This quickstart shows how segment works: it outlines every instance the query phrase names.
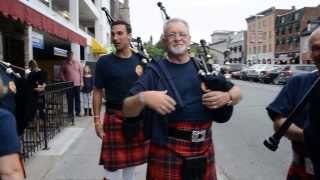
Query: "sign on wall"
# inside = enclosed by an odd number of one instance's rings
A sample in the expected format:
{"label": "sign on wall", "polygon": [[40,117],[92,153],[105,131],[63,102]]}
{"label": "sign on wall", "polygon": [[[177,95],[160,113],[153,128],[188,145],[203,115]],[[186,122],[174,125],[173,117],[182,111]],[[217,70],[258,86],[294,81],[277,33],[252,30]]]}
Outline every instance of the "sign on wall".
{"label": "sign on wall", "polygon": [[67,50],[55,47],[53,47],[53,52],[55,56],[67,57],[67,53],[68,51]]}
{"label": "sign on wall", "polygon": [[37,32],[34,32],[33,30],[32,35],[32,47],[42,49],[44,49],[44,40],[43,35]]}

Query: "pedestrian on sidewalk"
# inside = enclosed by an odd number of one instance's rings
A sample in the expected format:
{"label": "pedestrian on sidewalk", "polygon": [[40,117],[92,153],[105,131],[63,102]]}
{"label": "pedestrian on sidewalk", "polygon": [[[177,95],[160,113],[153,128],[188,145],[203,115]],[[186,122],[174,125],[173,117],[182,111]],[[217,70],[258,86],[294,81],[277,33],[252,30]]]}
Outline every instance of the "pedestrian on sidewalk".
{"label": "pedestrian on sidewalk", "polygon": [[[296,115],[292,118],[293,124],[289,128],[285,135],[291,142],[292,146],[293,155],[293,159],[288,171],[287,180],[312,180],[316,179],[313,174],[313,166],[310,157],[307,152],[305,141],[305,135],[304,131],[305,127],[309,124],[310,112],[310,104],[304,108],[302,112]],[[278,131],[281,126],[286,120],[287,117],[300,101],[314,82],[319,76],[319,72],[312,72],[314,73],[301,74],[289,79],[286,85],[282,89],[276,98],[268,105],[266,109],[270,118],[273,122],[274,129]],[[311,48],[311,52],[314,63],[319,65],[317,66],[319,69],[320,57],[320,28],[318,28],[318,32],[313,33],[310,37],[309,43],[310,47],[317,47],[313,49]],[[310,141],[318,141],[319,136]],[[318,114],[318,105],[316,108]]]}
{"label": "pedestrian on sidewalk", "polygon": [[87,64],[84,68],[84,73],[83,80],[84,84],[82,90],[83,97],[84,115],[87,116],[92,116],[92,94],[94,83],[94,77],[92,76],[90,67]]}
{"label": "pedestrian on sidewalk", "polygon": [[187,50],[190,44],[189,26],[185,20],[175,18],[169,20],[164,24],[163,31],[162,41],[165,47],[168,57],[158,61],[154,61],[149,64],[144,73],[134,85],[128,93],[132,96],[125,98],[124,103],[123,110],[125,117],[134,117],[139,115],[143,110],[146,115],[145,119],[146,133],[151,139],[147,171],[147,180],[162,179],[169,179],[182,180],[196,179],[217,180],[211,129],[212,121],[225,122],[230,119],[230,114],[221,109],[229,109],[240,100],[240,89],[229,82],[223,81],[231,88],[228,92],[218,91],[214,91],[201,89],[201,83],[195,62],[196,60],[190,57]]}
{"label": "pedestrian on sidewalk", "polygon": [[[140,62],[142,61],[142,57],[138,54],[134,53],[130,48],[131,34],[131,28],[129,24],[123,21],[116,21],[111,24],[111,39],[116,49],[115,54],[111,54],[100,57],[96,65],[95,76],[95,86],[93,92],[93,99],[94,119],[95,129],[97,134],[102,140],[102,148],[100,158],[100,164],[103,165],[106,171],[106,178],[109,180],[113,180],[121,174],[122,174],[124,180],[134,180],[135,166],[140,165],[146,162],[148,150],[148,141],[144,139],[143,132],[138,130],[142,128],[142,122],[137,122],[136,132],[129,139],[123,127],[123,122],[122,107],[124,98],[126,97],[131,87],[141,74],[142,72]],[[100,116],[103,93],[103,88],[105,91],[106,107],[106,111],[104,116],[103,123],[101,123]]]}
{"label": "pedestrian on sidewalk", "polygon": [[46,85],[47,78],[47,74],[45,70],[40,69],[36,60],[30,60],[28,65],[31,71],[28,75],[27,78],[28,82],[31,87],[32,91],[31,96],[31,121],[34,120],[35,115],[37,110],[39,111],[39,116],[43,121],[45,118],[45,98],[44,93]]}
{"label": "pedestrian on sidewalk", "polygon": [[81,116],[81,109],[80,104],[81,106],[80,99],[80,91],[83,86],[83,69],[79,61],[79,60],[74,59],[74,56],[72,51],[68,51],[67,56],[68,56],[66,60],[63,63],[61,67],[60,74],[61,80],[65,81],[69,81],[73,82],[73,88],[69,90],[68,89],[67,96],[68,110],[68,114],[73,117],[74,115],[74,111],[76,112],[76,116]]}

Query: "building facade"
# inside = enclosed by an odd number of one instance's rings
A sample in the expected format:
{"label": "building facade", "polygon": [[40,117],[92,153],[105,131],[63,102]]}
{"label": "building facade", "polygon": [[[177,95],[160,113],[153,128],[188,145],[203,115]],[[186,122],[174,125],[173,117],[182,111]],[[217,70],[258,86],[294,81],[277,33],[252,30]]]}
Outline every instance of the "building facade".
{"label": "building facade", "polygon": [[[276,28],[276,46],[275,57],[278,63],[292,63],[296,64],[303,63],[308,63],[308,60],[303,58],[301,62],[300,52],[300,48],[302,35],[308,28],[308,22],[318,20],[320,20],[320,6],[316,7],[305,7],[297,10],[293,8],[290,12],[277,16],[275,30]],[[302,50],[305,51],[305,49]]]}
{"label": "building facade", "polygon": [[215,30],[211,35],[211,43],[209,44],[210,50],[210,55],[211,53],[213,57],[213,61],[217,64],[223,64],[227,61],[225,52],[226,53],[228,51],[228,47],[230,43],[231,39],[230,36],[234,33],[233,31],[221,30]]}
{"label": "building facade", "polygon": [[246,43],[247,51],[247,61],[249,64],[254,63],[274,63],[275,45],[275,21],[277,16],[285,13],[291,11],[286,9],[277,9],[274,7],[265,10],[255,15],[251,16],[246,19],[247,23],[247,39]]}
{"label": "building facade", "polygon": [[[59,66],[66,57],[67,51],[73,51],[76,59],[80,61],[87,60],[96,60],[104,47],[110,45],[110,27],[104,14],[100,7],[105,7],[110,9],[110,1],[96,0],[92,1],[86,0],[29,0],[2,0],[0,4],[0,56],[3,60],[19,66],[24,67],[32,59],[36,59],[41,67],[47,71],[49,76],[49,80],[58,80],[57,73]],[[93,48],[93,43],[96,46]]]}
{"label": "building facade", "polygon": [[240,31],[238,32],[234,32],[234,33],[230,35],[230,42],[228,45],[228,51],[230,52],[227,52],[228,58],[230,63],[246,63],[246,37],[247,32],[245,31]]}
{"label": "building facade", "polygon": [[121,2],[118,0],[110,0],[111,12],[111,16],[116,20],[122,20],[127,22],[130,23],[130,15],[129,0],[123,0],[123,2]]}

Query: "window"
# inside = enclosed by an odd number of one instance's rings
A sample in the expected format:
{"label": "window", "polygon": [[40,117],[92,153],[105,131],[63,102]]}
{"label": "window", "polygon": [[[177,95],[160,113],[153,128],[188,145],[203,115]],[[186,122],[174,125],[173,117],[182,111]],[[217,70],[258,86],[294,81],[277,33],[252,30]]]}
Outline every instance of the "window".
{"label": "window", "polygon": [[263,53],[266,53],[267,51],[267,46],[265,44],[263,47]]}
{"label": "window", "polygon": [[269,52],[273,52],[273,48],[272,44],[269,44]]}
{"label": "window", "polygon": [[50,1],[51,0],[40,0],[40,2],[41,2],[47,6],[49,7]]}
{"label": "window", "polygon": [[285,34],[285,28],[283,26],[281,29],[281,34]]}
{"label": "window", "polygon": [[280,24],[280,18],[278,17],[276,17],[275,23],[276,25]]}
{"label": "window", "polygon": [[272,33],[273,32],[269,31],[269,39],[272,39]]}
{"label": "window", "polygon": [[282,24],[285,23],[285,17],[283,15],[280,20],[280,21]]}
{"label": "window", "polygon": [[262,24],[264,24],[261,26],[266,27],[266,20],[263,20]]}
{"label": "window", "polygon": [[288,41],[288,44],[291,44],[293,40],[293,37],[289,37],[287,41]]}
{"label": "window", "polygon": [[297,24],[295,26],[295,31],[298,32],[300,31],[300,26],[301,25]]}
{"label": "window", "polygon": [[282,38],[281,41],[282,46],[284,43],[285,45],[286,38]]}
{"label": "window", "polygon": [[300,13],[298,12],[294,14],[294,19],[295,21],[299,19],[300,17]]}
{"label": "window", "polygon": [[276,45],[279,45],[280,43],[280,39],[277,39],[276,41]]}
{"label": "window", "polygon": [[291,33],[292,33],[292,25],[289,25],[288,28],[288,32]]}

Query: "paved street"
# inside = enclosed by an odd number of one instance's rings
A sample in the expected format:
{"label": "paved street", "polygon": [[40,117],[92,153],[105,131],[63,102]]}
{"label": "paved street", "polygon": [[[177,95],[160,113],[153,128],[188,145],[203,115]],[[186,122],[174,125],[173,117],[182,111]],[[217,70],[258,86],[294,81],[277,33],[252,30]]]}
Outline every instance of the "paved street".
{"label": "paved street", "polygon": [[[241,81],[233,81],[240,86],[243,94],[243,101],[236,107],[233,117],[230,122],[223,124],[214,124],[214,137],[216,152],[216,159],[219,170],[219,180],[246,180],[250,179],[257,180],[277,180],[285,179],[287,169],[291,154],[288,142],[287,140],[283,140],[278,151],[274,153],[266,149],[262,144],[263,140],[272,134],[272,125],[266,114],[265,107],[276,95],[279,91],[281,86],[268,85]],[[38,153],[26,162],[28,177],[29,180],[96,180],[101,180],[104,172],[102,167],[98,166],[98,156],[100,149],[100,142],[97,138],[91,123],[91,119],[87,117],[76,119],[76,125],[68,127],[53,140],[48,151],[42,151]],[[141,166],[137,172],[137,179],[141,180],[145,179],[145,166]]]}
{"label": "paved street", "polygon": [[288,142],[285,138],[281,141],[278,151],[272,152],[267,149],[263,146],[263,140],[272,134],[272,124],[267,115],[265,108],[281,89],[281,86],[277,86],[243,81],[233,81],[241,87],[243,98],[240,104],[236,108],[232,118],[227,124],[215,124],[214,131],[214,137],[216,152],[216,157],[217,163],[220,167],[225,175],[231,180],[281,180],[285,179],[291,156],[290,146]]}

